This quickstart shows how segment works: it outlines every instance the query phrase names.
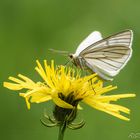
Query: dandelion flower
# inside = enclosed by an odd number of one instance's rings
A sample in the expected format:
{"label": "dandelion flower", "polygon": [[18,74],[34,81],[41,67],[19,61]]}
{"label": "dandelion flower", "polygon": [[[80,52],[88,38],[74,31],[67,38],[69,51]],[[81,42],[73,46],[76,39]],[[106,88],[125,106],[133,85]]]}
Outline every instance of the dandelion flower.
{"label": "dandelion flower", "polygon": [[44,65],[43,67],[37,59],[37,65],[35,69],[41,77],[42,78],[42,82],[35,82],[25,76],[24,76],[20,74],[17,76],[20,78],[10,77],[8,78],[13,82],[4,82],[4,87],[5,87],[11,90],[19,90],[26,89],[28,90],[24,93],[19,93],[19,95],[26,99],[25,100],[28,108],[29,110],[31,106],[31,103],[39,103],[46,102],[51,100],[55,103],[55,108],[53,112],[54,118],[55,119],[50,121],[57,121],[57,124],[64,124],[64,120],[66,122],[66,126],[72,128],[72,123],[73,121],[76,117],[77,109],[81,108],[79,104],[81,102],[83,102],[92,107],[98,110],[105,112],[118,118],[124,120],[129,121],[129,118],[128,118],[120,113],[124,113],[129,114],[130,110],[127,108],[120,105],[117,105],[111,102],[117,101],[118,99],[131,97],[135,97],[135,94],[125,94],[113,95],[105,94],[117,88],[118,87],[110,85],[108,86],[104,86],[103,84],[103,80],[102,80],[95,74],[83,77],[80,76],[80,72],[76,71],[70,67],[58,66],[55,68],[53,59],[51,62],[51,65],[47,64],[47,60],[44,60]]}

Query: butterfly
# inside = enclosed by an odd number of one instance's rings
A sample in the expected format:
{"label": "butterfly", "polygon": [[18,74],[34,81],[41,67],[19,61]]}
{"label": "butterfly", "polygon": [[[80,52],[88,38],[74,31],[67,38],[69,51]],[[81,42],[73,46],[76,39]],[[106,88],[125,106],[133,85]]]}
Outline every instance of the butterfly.
{"label": "butterfly", "polygon": [[132,47],[131,49],[133,38],[133,34],[132,30],[126,30],[121,32],[120,32],[103,39],[101,34],[99,31],[95,31],[90,34],[78,47],[75,53],[74,54],[70,54],[68,55],[74,65],[82,69],[83,70],[89,70],[93,73],[97,73],[99,77],[100,77],[105,80],[113,80],[113,77],[117,75],[120,71],[127,63],[130,59],[132,55]]}
{"label": "butterfly", "polygon": [[127,63],[130,59],[132,55],[132,47],[131,49],[133,38],[133,31],[131,30],[125,30],[121,32],[120,32],[103,39],[101,34],[99,31],[95,31],[90,34],[84,41],[82,41],[76,50],[76,52],[72,54],[73,53],[69,53],[66,51],[62,51],[51,49],[50,50],[54,52],[60,53],[64,55],[67,54],[73,64],[83,70],[87,70],[91,72],[92,73],[97,73],[99,77],[100,77],[105,80],[113,80],[113,79]]}

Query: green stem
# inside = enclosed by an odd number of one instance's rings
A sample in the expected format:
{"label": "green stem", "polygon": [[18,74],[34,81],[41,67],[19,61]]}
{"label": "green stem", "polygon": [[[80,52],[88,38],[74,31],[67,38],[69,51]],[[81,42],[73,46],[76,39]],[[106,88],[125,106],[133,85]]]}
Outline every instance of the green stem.
{"label": "green stem", "polygon": [[61,126],[60,124],[59,131],[58,140],[63,140],[64,136],[64,133],[66,129],[66,122],[64,122]]}

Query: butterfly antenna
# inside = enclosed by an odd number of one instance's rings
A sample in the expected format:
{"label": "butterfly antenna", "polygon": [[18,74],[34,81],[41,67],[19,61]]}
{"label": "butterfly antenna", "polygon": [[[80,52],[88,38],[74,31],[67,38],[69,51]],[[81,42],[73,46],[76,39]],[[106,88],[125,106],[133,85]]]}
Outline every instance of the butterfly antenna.
{"label": "butterfly antenna", "polygon": [[70,60],[69,60],[63,65],[65,66],[69,64],[70,62]]}
{"label": "butterfly antenna", "polygon": [[51,52],[60,54],[66,56],[68,56],[69,52],[65,51],[57,50],[53,49],[49,49]]}

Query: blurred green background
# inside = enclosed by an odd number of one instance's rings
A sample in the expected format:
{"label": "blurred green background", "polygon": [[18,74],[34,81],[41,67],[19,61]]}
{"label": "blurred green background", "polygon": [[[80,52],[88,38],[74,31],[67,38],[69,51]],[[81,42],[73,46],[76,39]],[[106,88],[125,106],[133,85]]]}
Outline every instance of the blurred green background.
{"label": "blurred green background", "polygon": [[45,59],[49,60],[54,59],[57,64],[64,64],[66,61],[66,57],[51,53],[47,50],[50,48],[74,52],[80,42],[90,33],[95,30],[98,30],[102,32],[103,36],[107,36],[125,29],[131,29],[134,31],[133,56],[131,60],[128,64],[115,79],[111,84],[118,86],[118,90],[111,92],[114,93],[129,93],[133,92],[137,94],[137,98],[127,99],[123,99],[117,103],[125,106],[131,108],[130,122],[125,122],[107,114],[91,108],[83,104],[84,110],[79,112],[79,118],[83,118],[86,122],[86,125],[82,129],[74,131],[68,129],[65,135],[65,140],[77,139],[80,140],[101,140],[99,139],[108,140],[128,140],[131,133],[140,133],[140,98],[139,93],[140,85],[139,87],[140,77],[140,38],[140,0],[106,0],[102,1],[96,0],[43,0],[1,0],[0,3],[0,78],[1,85],[0,90],[0,140],[56,140],[57,136],[58,128],[46,128],[42,126],[39,120],[43,113],[43,109],[46,107],[49,113],[53,107],[53,103],[32,104],[31,110],[27,110],[24,99],[18,96],[18,92],[11,91],[2,87],[2,83],[7,80],[9,75],[15,76],[19,73],[26,75],[34,80],[41,80],[34,70],[36,64],[35,61],[37,59],[41,60]]}

